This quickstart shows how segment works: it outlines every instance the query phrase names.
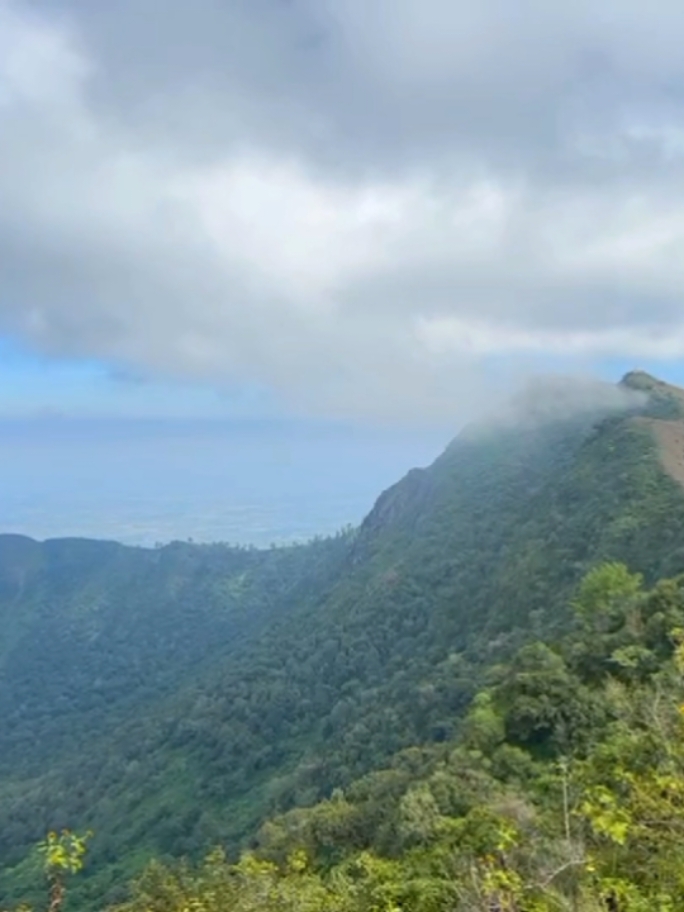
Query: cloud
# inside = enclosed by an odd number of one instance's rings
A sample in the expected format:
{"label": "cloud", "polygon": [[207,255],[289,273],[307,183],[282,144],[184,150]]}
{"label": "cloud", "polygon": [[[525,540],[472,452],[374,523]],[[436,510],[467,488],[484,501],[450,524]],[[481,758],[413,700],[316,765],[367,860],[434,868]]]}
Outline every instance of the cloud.
{"label": "cloud", "polygon": [[568,376],[548,374],[530,379],[504,407],[490,414],[487,419],[478,426],[473,426],[468,429],[470,435],[497,429],[503,425],[518,429],[522,426],[535,427],[553,421],[602,416],[644,408],[648,401],[648,394],[622,385],[603,382],[587,376]]}
{"label": "cloud", "polygon": [[268,0],[158,4],[145,0],[98,5],[79,0],[0,2],[0,328],[49,354],[102,359],[118,370],[184,377],[226,385],[246,383],[275,390],[292,408],[317,413],[415,418],[468,418],[476,415],[502,382],[491,364],[507,363],[515,377],[542,359],[563,357],[583,370],[607,357],[670,359],[684,355],[684,68],[678,40],[684,32],[684,9],[675,3],[581,2],[566,8],[535,2],[488,0],[477,5],[440,0]]}

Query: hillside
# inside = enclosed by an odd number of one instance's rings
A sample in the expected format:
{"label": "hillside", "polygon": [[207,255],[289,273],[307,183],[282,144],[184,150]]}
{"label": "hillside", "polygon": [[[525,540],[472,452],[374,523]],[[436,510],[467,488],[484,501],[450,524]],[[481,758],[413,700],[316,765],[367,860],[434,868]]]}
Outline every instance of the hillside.
{"label": "hillside", "polygon": [[205,673],[216,660],[224,661],[233,651],[291,606],[305,603],[308,591],[321,589],[345,552],[344,536],[311,545],[267,551],[177,543],[158,549],[127,548],[112,542],[64,539],[39,543],[20,536],[0,535],[0,652],[0,771],[38,772],[87,732],[91,738],[111,728],[117,719],[144,712],[146,706],[175,691],[198,672]]}
{"label": "hillside", "polygon": [[680,912],[684,907],[681,837],[684,826],[684,687],[684,577],[660,582],[649,592],[622,564],[608,563],[594,569],[581,582],[572,605],[571,632],[555,642],[532,642],[486,672],[486,685],[471,702],[458,737],[446,745],[412,747],[393,757],[391,762],[311,808],[293,810],[264,824],[256,848],[233,863],[215,850],[199,866],[151,864],[119,912],[184,912],[188,907],[203,912],[231,910],[350,912],[400,909],[406,912],[560,912]]}
{"label": "hillside", "polygon": [[35,543],[17,538],[0,539],[0,644],[3,717],[11,721],[0,737],[0,848],[5,862],[0,897],[20,896],[34,875],[22,858],[48,827],[94,827],[90,876],[82,882],[80,900],[114,898],[127,878],[150,855],[196,854],[218,840],[234,847],[251,839],[266,816],[324,798],[412,744],[439,745],[452,739],[484,668],[534,637],[558,636],[569,624],[568,602],[581,577],[596,563],[619,559],[650,581],[684,571],[684,491],[670,473],[659,422],[681,422],[681,393],[639,373],[625,377],[622,389],[647,393],[649,399],[626,396],[621,411],[603,406],[467,429],[427,470],[416,470],[382,495],[359,529],[332,541],[270,552],[181,545],[150,551],[92,542]]}

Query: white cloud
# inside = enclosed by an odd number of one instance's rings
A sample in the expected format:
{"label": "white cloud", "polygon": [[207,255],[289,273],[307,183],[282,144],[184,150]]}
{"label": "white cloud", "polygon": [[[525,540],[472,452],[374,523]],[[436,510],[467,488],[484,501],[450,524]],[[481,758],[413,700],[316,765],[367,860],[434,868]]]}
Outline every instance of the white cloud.
{"label": "white cloud", "polygon": [[430,319],[420,319],[417,324],[417,336],[436,356],[450,353],[490,357],[500,355],[572,356],[625,357],[670,360],[684,356],[684,325],[673,333],[671,328],[647,327],[640,335],[629,329],[608,329],[591,332],[571,330],[567,331],[523,330],[513,327],[493,327],[489,324],[449,317]]}
{"label": "white cloud", "polygon": [[350,414],[432,416],[465,410],[454,391],[468,385],[468,410],[478,410],[492,357],[522,365],[539,356],[566,354],[583,363],[614,355],[638,359],[679,357],[684,351],[684,92],[684,68],[676,36],[684,35],[684,11],[662,1],[646,13],[643,5],[607,2],[560,9],[542,3],[370,0],[212,5],[171,3],[163,16],[145,4],[65,4],[59,11],[0,1],[0,326],[48,353],[94,357],[155,372],[272,387],[297,409]]}

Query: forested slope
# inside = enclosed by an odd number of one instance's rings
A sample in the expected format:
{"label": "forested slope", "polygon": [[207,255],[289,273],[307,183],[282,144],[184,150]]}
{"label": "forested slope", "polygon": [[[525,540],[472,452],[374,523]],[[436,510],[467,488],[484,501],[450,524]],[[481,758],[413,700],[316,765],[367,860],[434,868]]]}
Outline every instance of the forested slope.
{"label": "forested slope", "polygon": [[38,543],[22,536],[0,536],[0,771],[39,771],[82,738],[83,731],[94,737],[134,711],[138,714],[198,672],[206,673],[217,659],[225,660],[234,650],[294,604],[301,605],[335,576],[347,546],[343,536],[310,545],[267,551],[177,543],[158,549],[129,548],[112,542],[64,539]]}
{"label": "forested slope", "polygon": [[15,573],[20,560],[0,556],[3,590],[1,615],[10,619],[0,652],[4,657],[3,711],[16,720],[5,739],[11,759],[0,783],[0,847],[6,863],[0,894],[19,896],[34,876],[22,857],[48,827],[92,826],[97,833],[80,901],[112,897],[150,854],[194,855],[217,841],[233,847],[250,840],[266,816],[317,801],[417,743],[434,750],[452,738],[485,668],[535,637],[559,636],[570,622],[569,600],[579,580],[594,564],[619,559],[652,581],[684,570],[684,491],[664,469],[649,419],[679,421],[680,394],[638,374],[625,379],[626,387],[645,389],[652,397],[619,413],[585,409],[570,416],[469,429],[428,469],[414,471],[383,495],[360,528],[331,542],[267,553],[178,545],[150,553],[91,543],[5,544],[26,552],[25,575]]}
{"label": "forested slope", "polygon": [[459,738],[441,746],[416,746],[312,808],[294,810],[263,825],[256,849],[231,865],[220,852],[212,853],[200,867],[151,865],[119,912],[184,912],[238,912],[242,910],[344,912],[493,912],[680,912],[684,907],[684,874],[681,863],[681,841],[684,830],[684,580],[662,581],[649,592],[641,589],[641,580],[619,564],[606,564],[587,574],[572,604],[575,618],[571,632],[555,642],[533,642],[487,671],[486,684],[470,704]]}

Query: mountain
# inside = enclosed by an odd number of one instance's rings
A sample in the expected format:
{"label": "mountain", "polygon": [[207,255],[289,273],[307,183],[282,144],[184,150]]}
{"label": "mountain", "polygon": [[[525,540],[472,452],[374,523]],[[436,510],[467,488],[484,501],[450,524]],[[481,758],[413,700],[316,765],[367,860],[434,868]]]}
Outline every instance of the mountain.
{"label": "mountain", "polygon": [[49,827],[91,827],[96,831],[89,870],[78,895],[82,904],[116,898],[123,882],[151,856],[195,855],[217,841],[233,847],[250,842],[267,816],[318,801],[414,744],[439,746],[453,739],[484,670],[533,638],[560,636],[570,623],[569,600],[586,571],[604,561],[622,561],[650,582],[684,571],[684,392],[634,371],[615,388],[585,389],[577,401],[557,393],[531,397],[494,421],[466,429],[428,469],[413,471],[382,495],[360,527],[330,540],[266,552],[178,543],[152,551],[90,541],[35,542],[14,536],[0,537],[0,703],[5,724],[0,732],[0,899],[23,895],[34,874],[27,850]]}

